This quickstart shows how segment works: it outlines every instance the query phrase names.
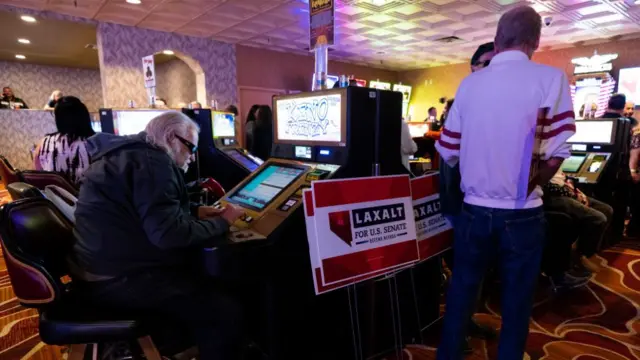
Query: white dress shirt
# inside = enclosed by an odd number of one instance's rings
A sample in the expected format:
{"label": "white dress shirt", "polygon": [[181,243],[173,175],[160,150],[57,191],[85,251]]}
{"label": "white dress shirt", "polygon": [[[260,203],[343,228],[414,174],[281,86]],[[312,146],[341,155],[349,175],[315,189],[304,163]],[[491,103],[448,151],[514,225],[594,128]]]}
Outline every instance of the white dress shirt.
{"label": "white dress shirt", "polygon": [[570,154],[570,148],[565,141],[576,132],[568,79],[562,70],[548,66],[534,63],[521,51],[506,51],[495,56],[488,67],[472,74],[463,80],[457,92],[454,103],[449,113],[439,141],[436,146],[444,161],[452,166],[460,161],[461,189],[465,194],[465,203],[492,208],[511,209],[534,208],[542,205],[542,190],[538,185],[530,194],[529,187],[530,176],[535,173],[539,163],[553,157],[567,158]]}

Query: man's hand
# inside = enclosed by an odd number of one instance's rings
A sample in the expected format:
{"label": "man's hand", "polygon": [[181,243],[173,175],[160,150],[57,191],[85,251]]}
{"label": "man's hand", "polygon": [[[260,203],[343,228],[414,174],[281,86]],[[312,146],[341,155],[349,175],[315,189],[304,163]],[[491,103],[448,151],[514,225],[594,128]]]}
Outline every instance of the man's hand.
{"label": "man's hand", "polygon": [[223,210],[220,216],[226,220],[230,225],[234,223],[237,219],[244,215],[244,210],[240,207],[232,204],[228,204]]}
{"label": "man's hand", "polygon": [[631,173],[632,181],[635,183],[639,183],[640,181],[640,173]]}
{"label": "man's hand", "polygon": [[586,206],[589,206],[589,202],[588,198],[584,193],[579,190],[576,190],[577,200]]}
{"label": "man's hand", "polygon": [[219,216],[223,213],[224,209],[223,208],[219,209],[209,206],[199,206],[197,212],[198,212],[197,217],[198,215],[198,219],[202,220],[207,218]]}

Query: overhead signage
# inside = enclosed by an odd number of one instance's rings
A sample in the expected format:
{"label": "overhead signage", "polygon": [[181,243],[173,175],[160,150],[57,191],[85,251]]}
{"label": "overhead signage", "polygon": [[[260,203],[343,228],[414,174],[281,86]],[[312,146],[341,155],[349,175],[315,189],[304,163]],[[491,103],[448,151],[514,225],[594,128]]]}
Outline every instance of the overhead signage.
{"label": "overhead signage", "polygon": [[335,30],[334,32],[335,23],[334,19],[335,13],[335,0],[309,0],[310,48],[311,51],[320,45],[334,45]]}
{"label": "overhead signage", "polygon": [[155,73],[154,56],[150,55],[142,58],[143,76],[144,76],[145,88],[151,88],[156,86],[156,78]]}
{"label": "overhead signage", "polygon": [[452,224],[442,215],[439,193],[439,174],[436,173],[412,179],[411,180],[413,206],[420,261],[426,260],[443,252],[451,248],[453,244],[453,233]]}
{"label": "overhead signage", "polygon": [[369,87],[371,88],[383,90],[391,90],[391,83],[386,82],[374,81],[373,80],[369,82]]}
{"label": "overhead signage", "polygon": [[594,56],[590,57],[573,58],[571,62],[576,65],[574,70],[574,74],[583,74],[603,72],[608,72],[612,70],[612,66],[611,61],[617,58],[619,54],[606,54],[600,55],[596,52],[594,52]]}
{"label": "overhead signage", "polygon": [[382,275],[411,265],[419,260],[409,176],[405,175],[336,180],[317,181],[312,183],[312,189],[304,192],[304,203],[311,262],[315,288],[317,294]]}

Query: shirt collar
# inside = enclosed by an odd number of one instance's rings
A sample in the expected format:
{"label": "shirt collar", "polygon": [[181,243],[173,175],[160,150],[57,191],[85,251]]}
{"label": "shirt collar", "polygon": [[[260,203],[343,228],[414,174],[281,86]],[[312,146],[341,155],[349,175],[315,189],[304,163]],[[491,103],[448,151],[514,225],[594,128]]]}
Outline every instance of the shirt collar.
{"label": "shirt collar", "polygon": [[511,50],[502,52],[494,56],[491,60],[491,64],[501,63],[507,61],[528,61],[530,60],[527,55],[523,52],[518,50]]}

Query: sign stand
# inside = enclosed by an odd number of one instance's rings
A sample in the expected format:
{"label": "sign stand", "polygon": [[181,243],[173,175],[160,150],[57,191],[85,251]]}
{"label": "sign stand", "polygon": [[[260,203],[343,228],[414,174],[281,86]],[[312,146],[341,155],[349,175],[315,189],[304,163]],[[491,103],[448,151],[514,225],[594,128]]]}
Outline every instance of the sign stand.
{"label": "sign stand", "polygon": [[364,360],[362,346],[362,341],[359,320],[357,293],[356,284],[352,284],[347,287],[349,307],[351,320],[352,334],[354,350],[354,360]]}

